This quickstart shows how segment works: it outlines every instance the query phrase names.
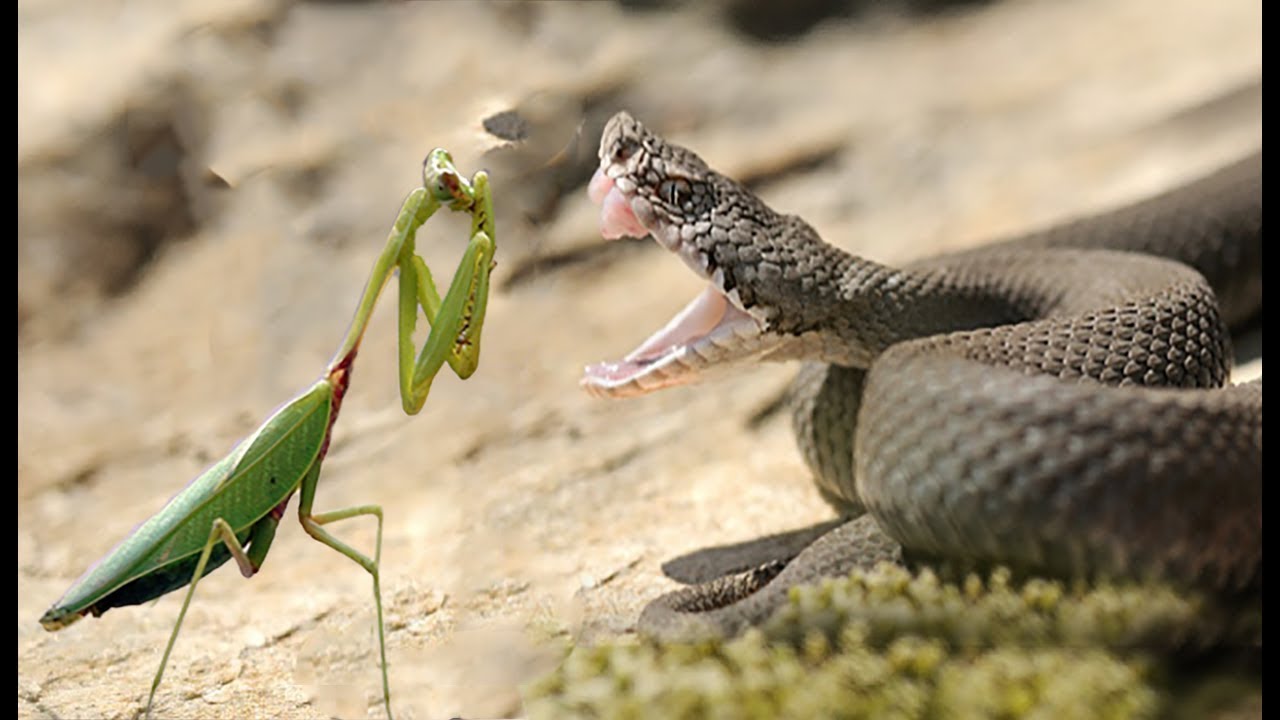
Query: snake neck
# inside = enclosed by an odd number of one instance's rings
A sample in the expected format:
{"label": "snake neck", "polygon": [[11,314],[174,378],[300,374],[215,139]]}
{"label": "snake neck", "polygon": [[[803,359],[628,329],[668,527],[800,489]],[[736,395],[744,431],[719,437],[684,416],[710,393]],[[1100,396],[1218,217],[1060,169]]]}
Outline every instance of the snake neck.
{"label": "snake neck", "polygon": [[[716,266],[723,272],[726,287],[736,287],[743,306],[764,318],[764,332],[778,338],[778,346],[761,357],[768,360],[808,360],[866,369],[887,348],[903,341],[948,332],[986,327],[1026,319],[1032,311],[1025,299],[1015,294],[1001,293],[984,274],[952,268],[896,268],[864,258],[824,242],[813,228],[798,217],[756,212],[749,224],[738,221],[737,226],[759,246],[763,237],[769,239],[758,261]],[[723,249],[712,243],[707,252],[713,257],[743,257],[741,248]]]}

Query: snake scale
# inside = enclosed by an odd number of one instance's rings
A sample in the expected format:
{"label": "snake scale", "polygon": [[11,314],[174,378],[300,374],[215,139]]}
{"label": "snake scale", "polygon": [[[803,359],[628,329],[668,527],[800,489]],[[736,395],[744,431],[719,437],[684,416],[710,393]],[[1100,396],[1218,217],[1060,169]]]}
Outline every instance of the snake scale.
{"label": "snake scale", "polygon": [[694,381],[716,368],[763,360],[807,361],[789,393],[797,441],[823,496],[846,520],[802,549],[740,572],[658,598],[643,613],[640,629],[667,637],[705,631],[732,633],[762,620],[784,600],[787,587],[886,560],[943,560],[1065,577],[1154,579],[1225,594],[1261,586],[1262,381],[1228,385],[1232,356],[1229,327],[1261,319],[1261,155],[1255,155],[1184,187],[1131,206],[1014,239],[893,269],[828,244],[801,218],[775,212],[741,184],[710,169],[697,155],[656,135],[624,112],[605,126],[590,194],[600,204],[604,237],[651,235],[709,283],[707,288],[670,322],[623,359],[587,367],[581,384],[596,396],[626,397]]}

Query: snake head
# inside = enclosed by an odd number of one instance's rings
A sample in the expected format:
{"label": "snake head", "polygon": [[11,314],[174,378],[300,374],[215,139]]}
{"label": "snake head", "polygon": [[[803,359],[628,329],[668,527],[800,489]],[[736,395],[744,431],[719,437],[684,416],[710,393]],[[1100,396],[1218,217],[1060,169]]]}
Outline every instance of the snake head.
{"label": "snake head", "polygon": [[770,256],[773,230],[797,219],[776,214],[740,184],[714,171],[692,151],[665,141],[624,111],[614,116],[604,128],[599,153],[600,165],[589,185],[589,194],[601,207],[600,229],[604,238],[651,235],[660,245],[679,256],[695,273],[708,282],[708,287],[664,326],[622,359],[586,367],[581,383],[587,391],[598,396],[627,397],[697,381],[711,369],[770,356],[797,339],[794,334],[776,330],[777,307],[763,301],[760,288],[769,289]]}
{"label": "snake head", "polygon": [[599,151],[600,165],[589,188],[592,199],[602,204],[601,231],[607,240],[627,236],[641,237],[650,234],[667,249],[691,257],[696,248],[682,241],[682,231],[686,237],[701,223],[710,223],[716,199],[714,185],[718,177],[695,153],[666,142],[645,128],[628,113],[614,115],[604,130]]}

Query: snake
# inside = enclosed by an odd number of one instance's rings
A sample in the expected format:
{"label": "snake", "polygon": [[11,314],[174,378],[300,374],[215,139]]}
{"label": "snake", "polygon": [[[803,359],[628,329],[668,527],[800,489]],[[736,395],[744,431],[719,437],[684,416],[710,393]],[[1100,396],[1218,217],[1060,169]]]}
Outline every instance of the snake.
{"label": "snake", "polygon": [[706,288],[670,321],[623,358],[586,366],[580,384],[592,395],[621,399],[694,382],[721,370],[763,361],[804,361],[788,395],[797,443],[820,493],[841,518],[783,555],[653,600],[639,618],[641,632],[667,637],[707,631],[731,635],[768,617],[793,586],[880,562],[952,562],[1062,578],[1153,580],[1223,594],[1260,590],[1262,558],[1262,379],[1232,385],[1232,328],[1261,323],[1261,151],[1190,183],[1140,202],[1003,241],[892,267],[830,245],[801,217],[777,212],[737,181],[713,170],[696,153],[663,138],[623,111],[604,127],[589,196],[599,204],[603,237],[651,236],[706,282]]}

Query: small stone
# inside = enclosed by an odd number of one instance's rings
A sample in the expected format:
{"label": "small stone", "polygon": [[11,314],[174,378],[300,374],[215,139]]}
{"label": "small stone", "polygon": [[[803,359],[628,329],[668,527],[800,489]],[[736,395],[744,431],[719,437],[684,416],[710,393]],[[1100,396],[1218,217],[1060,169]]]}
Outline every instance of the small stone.
{"label": "small stone", "polygon": [[265,646],[267,642],[267,636],[256,628],[246,628],[243,632],[244,643],[246,647],[257,649]]}
{"label": "small stone", "polygon": [[38,702],[42,692],[42,687],[39,683],[28,680],[20,680],[18,691],[20,699],[30,702]]}

